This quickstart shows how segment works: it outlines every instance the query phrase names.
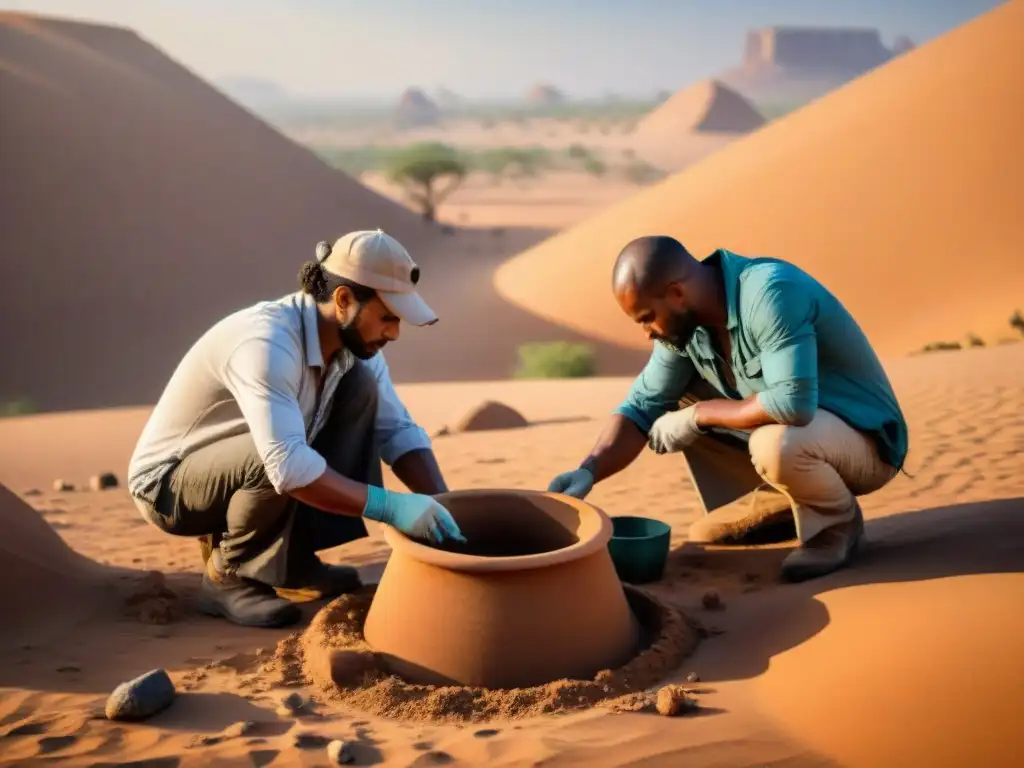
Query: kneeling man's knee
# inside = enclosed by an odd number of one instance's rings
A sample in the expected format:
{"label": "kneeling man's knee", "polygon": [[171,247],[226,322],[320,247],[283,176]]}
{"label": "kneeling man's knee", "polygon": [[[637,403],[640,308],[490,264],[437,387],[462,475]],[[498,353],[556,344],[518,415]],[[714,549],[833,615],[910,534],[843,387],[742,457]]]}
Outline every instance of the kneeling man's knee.
{"label": "kneeling man's knee", "polygon": [[798,463],[803,453],[802,427],[798,427],[775,424],[770,424],[755,429],[749,439],[749,451],[754,470],[771,485],[785,485],[789,473]]}

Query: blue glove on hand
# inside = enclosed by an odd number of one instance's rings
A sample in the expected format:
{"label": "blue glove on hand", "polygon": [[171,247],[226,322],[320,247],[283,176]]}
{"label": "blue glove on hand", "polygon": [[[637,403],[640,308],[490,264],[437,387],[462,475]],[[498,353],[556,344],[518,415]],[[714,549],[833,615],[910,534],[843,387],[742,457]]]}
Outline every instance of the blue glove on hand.
{"label": "blue glove on hand", "polygon": [[592,489],[594,484],[594,475],[587,469],[582,467],[571,471],[560,474],[552,480],[548,488],[548,492],[562,493],[583,500]]}
{"label": "blue glove on hand", "polygon": [[429,540],[438,544],[450,539],[466,543],[461,531],[448,510],[431,496],[422,494],[391,492],[376,486],[368,486],[367,499],[363,512],[364,517],[392,526],[410,537]]}

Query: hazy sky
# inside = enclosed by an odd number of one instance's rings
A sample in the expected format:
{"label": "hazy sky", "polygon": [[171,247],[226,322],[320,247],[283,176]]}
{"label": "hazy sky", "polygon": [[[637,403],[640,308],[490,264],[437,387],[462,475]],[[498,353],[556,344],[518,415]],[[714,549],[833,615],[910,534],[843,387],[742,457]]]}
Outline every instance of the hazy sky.
{"label": "hazy sky", "polygon": [[673,90],[739,63],[748,28],[780,24],[865,26],[879,29],[886,44],[904,33],[920,44],[1000,4],[999,0],[0,0],[0,9],[20,10],[120,24],[131,28],[207,79],[244,75],[271,79],[296,94],[393,96],[412,84],[431,90],[443,85],[466,96],[518,95],[538,80],[552,83],[576,96],[600,95],[604,92],[647,93],[664,88]]}

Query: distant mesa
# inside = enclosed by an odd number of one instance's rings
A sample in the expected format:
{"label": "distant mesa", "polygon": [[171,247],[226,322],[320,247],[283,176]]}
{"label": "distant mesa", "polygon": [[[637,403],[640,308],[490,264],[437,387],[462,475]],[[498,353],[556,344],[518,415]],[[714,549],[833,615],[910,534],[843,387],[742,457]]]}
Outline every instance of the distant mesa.
{"label": "distant mesa", "polygon": [[639,121],[634,134],[639,137],[664,138],[695,133],[747,133],[764,125],[766,119],[743,96],[716,80],[708,80],[696,84],[675,94]]}
{"label": "distant mesa", "polygon": [[889,61],[896,53],[883,45],[879,30],[862,28],[823,28],[779,26],[748,31],[741,65],[721,75],[719,79],[757,103],[803,103],[834,89]]}
{"label": "distant mesa", "polygon": [[218,80],[215,84],[219,89],[231,98],[241,104],[248,106],[262,106],[276,104],[290,100],[291,96],[288,91],[274,81],[264,78],[245,76],[230,76]]}
{"label": "distant mesa", "polygon": [[530,105],[540,107],[547,107],[560,105],[566,102],[566,96],[558,89],[553,85],[541,83],[534,86],[529,90],[526,96],[526,100]]}
{"label": "distant mesa", "polygon": [[440,119],[440,111],[437,105],[422,91],[416,88],[407,88],[401,96],[396,112],[396,124],[401,128],[407,128],[426,127],[436,125]]}

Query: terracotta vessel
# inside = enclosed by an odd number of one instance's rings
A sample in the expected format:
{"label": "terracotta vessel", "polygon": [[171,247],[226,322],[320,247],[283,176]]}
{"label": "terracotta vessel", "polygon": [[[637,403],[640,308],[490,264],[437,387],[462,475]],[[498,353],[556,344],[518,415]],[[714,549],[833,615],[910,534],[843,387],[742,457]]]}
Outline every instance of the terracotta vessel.
{"label": "terracotta vessel", "polygon": [[393,549],[364,626],[365,638],[392,672],[411,682],[503,688],[526,687],[564,678],[589,679],[603,669],[619,667],[636,654],[640,631],[606,548],[613,531],[607,514],[584,502],[559,494],[510,490],[475,490],[444,493],[437,498],[450,510],[469,542],[435,547],[411,540],[389,526],[384,534]]}

